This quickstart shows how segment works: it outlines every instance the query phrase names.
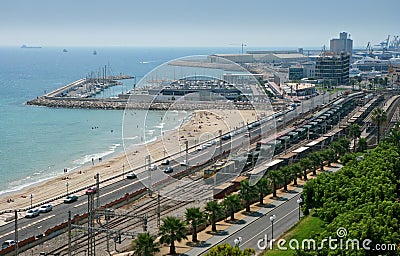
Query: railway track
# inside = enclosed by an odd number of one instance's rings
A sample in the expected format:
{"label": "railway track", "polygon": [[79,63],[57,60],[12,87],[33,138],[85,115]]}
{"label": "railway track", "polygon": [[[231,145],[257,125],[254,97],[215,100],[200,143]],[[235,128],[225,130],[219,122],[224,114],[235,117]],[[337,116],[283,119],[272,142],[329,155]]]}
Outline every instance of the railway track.
{"label": "railway track", "polygon": [[[175,212],[179,212],[183,213],[185,209],[194,203],[193,201],[177,201],[161,196],[158,202],[157,195],[153,198],[149,197],[145,201],[126,212],[116,211],[116,215],[120,214],[142,216],[147,216],[147,230],[152,234],[157,234],[158,218],[158,207],[160,210],[160,216],[168,216]],[[103,217],[95,224],[95,228],[101,228],[111,230],[117,230],[122,233],[126,231],[129,232],[134,232],[138,234],[144,232],[142,219],[126,216],[118,216],[106,221]],[[71,240],[71,255],[86,255],[86,249],[88,245],[88,236],[86,231],[80,231],[76,228],[71,231],[74,236]],[[95,232],[96,251],[100,252],[110,250],[109,241],[113,236],[106,235],[106,232]],[[47,255],[68,255],[68,236],[63,240],[67,242],[62,245],[54,245],[58,247],[47,252]],[[182,187],[174,192],[176,193],[181,193],[186,187]],[[121,246],[125,247],[129,246],[129,243],[125,243]],[[202,179],[201,177],[196,180]],[[108,255],[106,252],[104,255]]]}

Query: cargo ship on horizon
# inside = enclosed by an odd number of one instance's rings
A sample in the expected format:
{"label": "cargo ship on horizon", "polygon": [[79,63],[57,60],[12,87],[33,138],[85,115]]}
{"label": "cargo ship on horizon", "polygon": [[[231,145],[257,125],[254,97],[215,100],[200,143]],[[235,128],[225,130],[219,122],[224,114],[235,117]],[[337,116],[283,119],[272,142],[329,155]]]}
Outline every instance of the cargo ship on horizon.
{"label": "cargo ship on horizon", "polygon": [[37,48],[35,49],[39,48],[43,48],[40,46],[28,46],[24,44],[24,45],[21,46],[21,48]]}

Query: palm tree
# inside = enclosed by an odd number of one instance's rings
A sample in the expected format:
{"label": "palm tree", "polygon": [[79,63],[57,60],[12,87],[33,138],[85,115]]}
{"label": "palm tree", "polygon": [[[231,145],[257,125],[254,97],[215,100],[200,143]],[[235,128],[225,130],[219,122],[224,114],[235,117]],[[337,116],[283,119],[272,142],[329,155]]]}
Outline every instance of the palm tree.
{"label": "palm tree", "polygon": [[377,126],[378,133],[377,134],[377,143],[381,142],[380,141],[380,132],[382,123],[386,121],[387,118],[386,113],[383,109],[378,107],[379,108],[375,108],[372,112],[371,117],[372,122]]}
{"label": "palm tree", "polygon": [[320,166],[321,162],[321,154],[318,152],[314,152],[310,154],[309,153],[308,157],[310,160],[312,164],[313,174],[315,177],[316,175],[316,171],[319,166]]}
{"label": "palm tree", "polygon": [[328,160],[328,166],[331,166],[331,163],[335,162],[338,158],[337,154],[334,149],[330,148],[327,149],[323,151],[322,152],[323,157],[327,162]]}
{"label": "palm tree", "polygon": [[308,158],[304,158],[302,159],[301,159],[299,163],[300,163],[301,168],[302,168],[304,176],[304,180],[305,180],[309,179],[307,177],[307,170],[311,168],[312,168],[312,163],[310,159]]}
{"label": "palm tree", "polygon": [[301,176],[302,169],[299,163],[294,164],[290,165],[290,167],[292,174],[293,181],[293,185],[296,186],[298,185],[297,180],[298,177],[302,177]]}
{"label": "palm tree", "polygon": [[358,124],[354,124],[352,125],[351,126],[349,132],[350,137],[353,138],[353,152],[357,151],[356,150],[356,143],[357,137],[358,139],[361,135],[361,133],[360,126]]}
{"label": "palm tree", "polygon": [[365,138],[360,138],[357,146],[357,151],[360,152],[364,152],[367,148],[368,144],[367,146],[367,139]]}
{"label": "palm tree", "polygon": [[192,238],[192,242],[198,242],[197,237],[197,226],[198,226],[204,223],[204,217],[202,212],[201,212],[199,207],[195,207],[191,208],[187,208],[186,211],[185,215],[186,221],[191,226],[193,233]]}
{"label": "palm tree", "polygon": [[336,155],[341,156],[345,154],[346,153],[346,149],[340,141],[335,141],[329,146],[331,147],[328,147],[334,151]]}
{"label": "palm tree", "polygon": [[400,146],[400,126],[398,122],[392,129],[391,128],[390,134],[388,138],[388,141],[392,143],[397,147],[399,148]]}
{"label": "palm tree", "polygon": [[241,205],[240,199],[238,195],[234,194],[232,194],[225,197],[222,203],[227,213],[230,215],[231,221],[234,221],[235,219],[234,214],[236,210],[240,209]]}
{"label": "palm tree", "polygon": [[280,171],[282,175],[282,179],[284,183],[284,191],[288,191],[288,187],[287,186],[292,176],[291,169],[289,166],[282,166],[284,167],[280,168]]}
{"label": "palm tree", "polygon": [[258,191],[259,197],[259,202],[261,206],[262,204],[263,206],[264,202],[263,200],[266,195],[271,192],[271,189],[269,185],[268,179],[267,179],[263,177],[257,182],[256,186]]}
{"label": "palm tree", "polygon": [[208,217],[211,223],[212,227],[212,231],[215,232],[217,231],[216,224],[216,223],[218,219],[222,214],[223,213],[221,205],[216,201],[210,201],[206,203],[205,210],[208,214]]}
{"label": "palm tree", "polygon": [[255,199],[257,196],[257,190],[255,186],[250,186],[249,182],[247,179],[240,182],[240,189],[239,194],[241,199],[245,201],[245,204],[246,212],[250,212],[250,205],[253,199]]}
{"label": "palm tree", "polygon": [[159,235],[161,236],[160,241],[162,243],[166,243],[170,245],[170,250],[169,254],[173,255],[176,254],[175,241],[181,242],[183,238],[187,240],[185,223],[178,218],[171,216],[167,216],[163,221],[163,222],[159,229]]}
{"label": "palm tree", "polygon": [[281,175],[280,171],[276,170],[269,170],[268,173],[268,177],[271,182],[273,190],[273,197],[277,197],[277,186],[278,184],[281,180]]}
{"label": "palm tree", "polygon": [[160,251],[158,247],[158,244],[154,242],[156,238],[148,233],[142,233],[137,236],[137,238],[133,241],[132,246],[133,251],[134,249],[134,256],[151,256]]}

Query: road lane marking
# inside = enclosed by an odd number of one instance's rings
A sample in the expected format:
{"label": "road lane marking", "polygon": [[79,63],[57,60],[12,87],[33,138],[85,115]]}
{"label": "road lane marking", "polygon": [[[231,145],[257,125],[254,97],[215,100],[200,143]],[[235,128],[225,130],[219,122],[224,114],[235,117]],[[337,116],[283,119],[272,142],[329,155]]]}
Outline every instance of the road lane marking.
{"label": "road lane marking", "polygon": [[[103,198],[101,197],[106,196],[117,191],[125,188],[134,184],[135,182],[134,183],[130,183],[124,186],[118,188],[106,193],[102,194],[100,194],[99,198]],[[73,208],[75,208],[83,205],[87,203],[86,201],[84,202],[83,202],[74,206]]]}
{"label": "road lane marking", "polygon": [[[47,216],[47,217],[37,221],[30,223],[29,224],[18,229],[18,231],[20,231],[29,227],[36,224],[51,218],[55,216],[54,213],[53,215]],[[0,238],[1,238],[14,233],[14,229],[13,231],[11,231],[0,236]]]}
{"label": "road lane marking", "polygon": [[[241,247],[252,240],[256,237],[260,235],[260,234],[264,232],[269,228],[271,227],[271,224],[267,227],[262,231],[261,231],[243,243],[238,246]],[[292,211],[289,212],[285,215],[275,221],[274,223],[276,223],[285,219],[288,215],[292,214],[292,212],[297,211],[299,210],[295,207]],[[290,200],[294,198],[293,196]],[[266,216],[265,214],[263,217]],[[283,205],[283,204],[284,203],[280,204]]]}

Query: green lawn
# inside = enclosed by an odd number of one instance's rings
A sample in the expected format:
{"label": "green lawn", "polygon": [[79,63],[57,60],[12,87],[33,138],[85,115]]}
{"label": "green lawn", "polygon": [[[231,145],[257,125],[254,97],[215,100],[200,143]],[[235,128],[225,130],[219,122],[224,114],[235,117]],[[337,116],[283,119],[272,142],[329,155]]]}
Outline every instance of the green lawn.
{"label": "green lawn", "polygon": [[275,245],[273,251],[268,251],[264,252],[263,256],[290,256],[294,255],[294,251],[289,248],[288,243],[291,239],[297,239],[301,245],[302,239],[308,239],[313,238],[314,234],[321,233],[324,228],[324,224],[322,220],[317,217],[312,216],[312,212],[311,214],[305,217],[298,223],[279,238],[279,239],[283,238],[288,242],[284,245],[289,249],[287,251],[279,250]]}

